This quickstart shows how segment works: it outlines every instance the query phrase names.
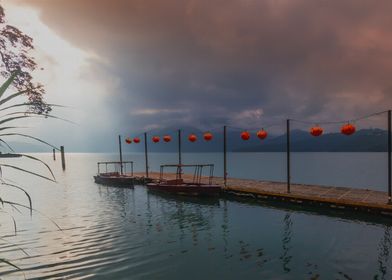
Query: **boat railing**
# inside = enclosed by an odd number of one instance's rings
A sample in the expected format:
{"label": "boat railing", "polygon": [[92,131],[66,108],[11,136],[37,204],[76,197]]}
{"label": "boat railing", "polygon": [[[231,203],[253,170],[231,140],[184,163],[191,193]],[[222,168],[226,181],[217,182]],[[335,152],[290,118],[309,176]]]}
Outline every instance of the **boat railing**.
{"label": "boat railing", "polygon": [[[121,161],[123,162],[117,161],[109,161],[105,162],[98,162],[97,164],[98,170],[98,174],[106,173],[110,173],[114,172],[122,175],[125,174],[129,175],[129,171],[131,176],[133,176],[133,161]],[[106,172],[101,172],[104,171]]]}
{"label": "boat railing", "polygon": [[165,181],[164,176],[164,169],[167,168],[176,168],[176,181],[178,181],[182,180],[183,169],[186,168],[194,168],[192,185],[193,184],[200,184],[202,183],[203,175],[203,169],[208,169],[208,184],[212,184],[214,168],[214,164],[168,164],[164,165],[161,165],[160,168],[160,179],[159,177],[160,182],[161,182]]}

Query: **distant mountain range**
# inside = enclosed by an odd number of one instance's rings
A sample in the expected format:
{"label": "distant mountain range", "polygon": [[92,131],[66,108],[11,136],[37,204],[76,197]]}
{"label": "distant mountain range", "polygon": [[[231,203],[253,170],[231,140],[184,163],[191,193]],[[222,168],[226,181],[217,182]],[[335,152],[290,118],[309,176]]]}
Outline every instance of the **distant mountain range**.
{"label": "distant mountain range", "polygon": [[[319,137],[312,136],[309,132],[301,130],[295,130],[291,131],[291,150],[294,152],[387,152],[387,131],[379,129],[363,129],[350,136],[346,136],[339,133],[326,133]],[[277,136],[270,134],[266,140],[259,140],[254,134],[249,141],[243,141],[240,137],[240,131],[229,131],[227,139],[227,150],[233,152],[286,152],[286,134]],[[185,128],[182,133],[182,152],[223,152],[223,140],[222,131],[213,131],[214,139],[209,142],[205,142],[202,138],[202,131],[192,128]],[[172,139],[171,143],[155,143],[149,142],[149,151],[154,152],[177,152],[177,132],[171,133]],[[129,151],[143,151],[143,145],[137,144],[127,145],[125,149]],[[195,143],[188,142],[187,138],[190,133],[196,133],[199,138]],[[159,131],[155,134],[163,136],[165,131]]]}

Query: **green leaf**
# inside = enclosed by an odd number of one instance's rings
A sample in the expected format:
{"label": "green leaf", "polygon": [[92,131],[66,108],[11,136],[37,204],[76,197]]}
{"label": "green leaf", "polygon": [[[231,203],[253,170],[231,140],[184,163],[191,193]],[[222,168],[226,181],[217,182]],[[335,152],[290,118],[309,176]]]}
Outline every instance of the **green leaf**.
{"label": "green leaf", "polygon": [[44,115],[39,113],[31,112],[13,112],[11,113],[6,114],[2,116],[0,116],[0,118],[2,118],[7,116],[16,115],[21,115],[25,117],[38,117],[51,118],[61,120],[69,123],[76,124],[76,123],[66,119],[51,115]]}
{"label": "green leaf", "polygon": [[38,158],[36,158],[36,157],[24,154],[19,154],[19,153],[16,155],[20,155],[27,158],[37,161],[46,166],[46,167],[51,174],[54,180],[56,180],[56,179],[51,169],[48,164],[47,164],[43,161]]}
{"label": "green leaf", "polygon": [[1,97],[12,83],[16,77],[20,72],[20,70],[16,70],[18,71],[14,71],[8,79],[4,82],[0,88],[0,99]]}
{"label": "green leaf", "polygon": [[[46,215],[36,209],[33,208],[33,211],[38,213],[43,216],[49,220],[61,231],[63,231],[61,227],[52,219]],[[13,206],[15,206],[15,205],[20,207],[29,209],[29,207],[22,204],[10,201],[3,200],[5,201],[2,201],[6,204]]]}
{"label": "green leaf", "polygon": [[22,270],[20,268],[9,261],[3,258],[0,258],[0,262],[6,263],[7,264],[19,270]]}
{"label": "green leaf", "polygon": [[40,174],[24,169],[17,166],[6,164],[0,164],[1,167],[6,167],[10,168],[27,173],[44,179],[48,180],[52,182],[56,182],[56,181],[50,178]]}
{"label": "green leaf", "polygon": [[47,145],[59,151],[60,149],[49,143],[43,140],[36,137],[31,136],[26,134],[16,133],[3,133],[5,134],[0,134],[0,137],[13,136],[19,136],[32,139]]}
{"label": "green leaf", "polygon": [[18,92],[11,95],[1,100],[0,101],[0,105],[1,105],[25,93],[29,91],[28,90],[25,90]]}
{"label": "green leaf", "polygon": [[[25,106],[30,106],[36,104],[32,102],[28,102],[26,103],[21,103],[13,105],[0,109],[0,111],[2,111],[13,108]],[[45,104],[51,107],[56,107],[67,108],[67,106],[64,106],[56,104]]]}
{"label": "green leaf", "polygon": [[2,185],[3,185],[15,188],[21,190],[23,192],[24,192],[28,199],[29,203],[30,211],[30,215],[32,215],[32,209],[33,211],[32,204],[32,200],[30,196],[26,190],[21,187],[17,185],[12,184],[4,182],[4,180],[2,180]]}

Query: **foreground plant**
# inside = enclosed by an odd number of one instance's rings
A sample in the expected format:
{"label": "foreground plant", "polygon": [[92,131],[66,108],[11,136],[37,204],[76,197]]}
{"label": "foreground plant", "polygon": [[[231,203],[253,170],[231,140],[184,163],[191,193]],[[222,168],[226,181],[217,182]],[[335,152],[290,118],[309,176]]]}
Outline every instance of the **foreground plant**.
{"label": "foreground plant", "polygon": [[[37,137],[30,135],[17,132],[20,127],[8,124],[26,118],[38,117],[43,118],[58,118],[49,114],[43,115],[39,113],[26,110],[24,111],[12,111],[16,108],[27,108],[31,106],[31,101],[9,105],[11,101],[25,93],[26,92],[22,91],[6,96],[4,95],[7,89],[20,72],[16,71],[8,78],[0,88],[0,112],[5,112],[0,117],[0,184],[2,188],[12,188],[21,192],[27,199],[28,203],[23,204],[7,200],[0,195],[0,211],[7,214],[12,218],[14,226],[14,236],[17,232],[17,224],[15,218],[7,209],[14,209],[21,213],[20,209],[28,209],[31,216],[34,211],[39,212],[33,208],[32,200],[28,192],[16,183],[8,179],[3,177],[3,169],[12,169],[21,173],[41,178],[49,181],[56,182],[55,176],[48,164],[36,157],[29,155],[15,152],[6,139],[10,136],[15,136],[21,138],[26,138],[34,140],[56,149],[56,147],[45,141]],[[7,160],[12,158],[23,158],[35,161],[42,165],[47,169],[48,173],[47,175],[38,173],[10,163]],[[17,269],[20,270],[20,268],[11,262],[5,259],[0,257],[0,261]],[[27,254],[23,249],[15,246],[24,253]],[[52,221],[56,226],[60,229],[56,223]],[[4,237],[0,237],[0,239],[4,241]]]}

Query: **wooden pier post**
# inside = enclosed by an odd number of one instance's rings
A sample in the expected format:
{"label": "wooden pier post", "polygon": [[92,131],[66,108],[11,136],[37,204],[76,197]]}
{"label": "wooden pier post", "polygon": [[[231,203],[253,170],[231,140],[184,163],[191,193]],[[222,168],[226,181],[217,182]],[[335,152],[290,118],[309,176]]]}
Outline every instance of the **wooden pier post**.
{"label": "wooden pier post", "polygon": [[287,119],[286,127],[287,145],[286,151],[287,157],[287,192],[290,193],[291,182],[291,178],[290,161],[290,119]]}
{"label": "wooden pier post", "polygon": [[65,158],[64,146],[60,146],[61,157],[62,165],[62,169],[64,170],[66,169]]}
{"label": "wooden pier post", "polygon": [[146,178],[150,177],[149,176],[148,159],[148,153],[147,138],[147,134],[145,131],[144,136],[144,140],[145,156],[145,170]]}
{"label": "wooden pier post", "polygon": [[179,129],[178,132],[178,164],[181,165],[182,163],[182,157],[181,142],[181,129]]}
{"label": "wooden pier post", "polygon": [[392,169],[391,163],[392,145],[391,133],[392,127],[391,129],[392,118],[392,114],[391,110],[388,110],[388,203],[391,204],[392,204],[392,188],[391,167]]}
{"label": "wooden pier post", "polygon": [[178,164],[180,165],[179,169],[180,167],[179,174],[179,179],[183,178],[182,177],[182,171],[181,166],[182,162],[182,158],[181,141],[181,129],[179,129],[178,132]]}
{"label": "wooden pier post", "polygon": [[123,165],[122,150],[121,135],[118,136],[119,145],[119,149],[120,163],[120,174],[123,175]]}
{"label": "wooden pier post", "polygon": [[224,183],[225,188],[227,184],[227,128],[225,125],[223,128],[223,159]]}
{"label": "wooden pier post", "polygon": [[56,153],[54,147],[53,150],[53,160],[56,161]]}

